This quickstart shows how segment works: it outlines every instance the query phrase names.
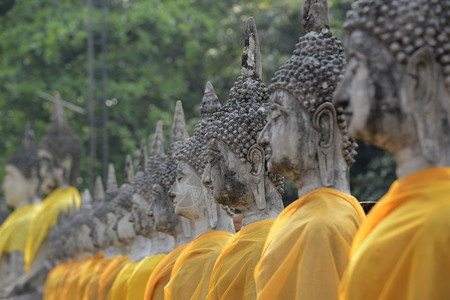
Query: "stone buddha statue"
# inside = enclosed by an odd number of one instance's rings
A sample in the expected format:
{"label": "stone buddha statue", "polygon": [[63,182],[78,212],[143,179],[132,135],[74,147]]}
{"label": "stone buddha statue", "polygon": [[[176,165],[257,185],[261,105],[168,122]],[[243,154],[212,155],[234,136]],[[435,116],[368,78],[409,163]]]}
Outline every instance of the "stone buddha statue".
{"label": "stone buddha statue", "polygon": [[220,110],[220,104],[212,85],[208,80],[200,108],[201,114],[200,119],[196,126],[194,136],[185,141],[183,145],[176,155],[178,160],[177,175],[175,182],[170,191],[170,196],[174,198],[175,214],[185,217],[193,222],[196,236],[209,230],[218,230],[234,232],[230,209],[216,204],[209,190],[201,183],[201,179],[206,163],[206,146],[207,142],[205,136],[206,127],[214,112]]}
{"label": "stone buddha statue", "polygon": [[257,138],[267,121],[269,93],[261,79],[261,58],[256,27],[253,18],[249,18],[246,26],[244,48],[242,58],[241,75],[236,81],[230,91],[228,103],[212,116],[212,120],[208,126],[206,136],[208,141],[207,148],[207,154],[208,162],[202,177],[203,183],[208,186],[216,202],[225,205],[238,209],[242,212],[243,220],[243,228],[230,239],[223,249],[216,261],[209,280],[209,290],[206,299],[256,299],[255,281],[253,275],[255,266],[260,257],[262,248],[268,232],[275,218],[283,208],[281,197],[283,190],[283,177],[267,171],[265,150],[256,143]]}
{"label": "stone buddha statue", "polygon": [[349,32],[347,55],[348,62],[344,78],[335,95],[334,103],[348,120],[350,134],[357,138],[389,151],[394,155],[398,180],[393,183],[388,193],[378,201],[355,237],[350,254],[351,261],[341,286],[342,299],[385,299],[416,297],[427,299],[445,299],[450,297],[450,289],[447,283],[450,276],[448,249],[450,226],[448,221],[450,185],[450,21],[450,1],[418,0],[397,0],[391,1],[378,0],[374,1],[355,1],[347,15],[347,20],[344,26]]}
{"label": "stone buddha statue", "polygon": [[148,168],[147,176],[150,176],[149,180],[151,189],[147,200],[150,204],[147,212],[148,216],[154,219],[155,225],[155,230],[173,236],[175,240],[175,247],[193,240],[193,224],[188,219],[176,215],[175,212],[172,199],[169,196],[169,191],[175,180],[176,174],[176,170],[178,161],[174,156],[182,144],[184,140],[188,138],[188,134],[185,127],[184,112],[182,106],[181,101],[177,101],[172,129],[172,143],[168,152],[168,156],[163,158],[157,162],[150,161],[151,163]]}
{"label": "stone buddha statue", "polygon": [[32,220],[38,211],[40,200],[38,196],[39,190],[39,179],[38,168],[39,160],[35,146],[34,139],[34,133],[28,122],[25,128],[21,146],[16,151],[7,161],[5,168],[5,174],[2,184],[2,189],[4,193],[6,203],[10,206],[14,208],[14,212],[10,214],[0,228],[0,287],[5,287],[17,279],[20,275],[24,273],[24,252],[26,244],[27,233]]}
{"label": "stone buddha statue", "polygon": [[149,256],[163,253],[166,254],[173,250],[174,246],[174,241],[172,236],[155,230],[155,226],[154,219],[149,217],[147,213],[150,204],[146,199],[150,199],[151,181],[150,182],[151,177],[145,174],[147,165],[153,165],[159,161],[164,156],[164,150],[162,146],[162,122],[159,121],[156,128],[155,138],[152,149],[152,156],[148,162],[148,159],[145,139],[141,140],[139,160],[139,168],[134,180],[133,187],[132,212],[128,221],[132,222],[136,234],[148,238],[151,242],[150,252],[148,254]]}
{"label": "stone buddha statue", "polygon": [[[262,299],[282,299],[288,297],[292,299],[337,299],[340,279],[348,262],[348,251],[354,235],[365,216],[363,209],[357,200],[350,195],[349,178],[349,166],[354,160],[356,143],[348,134],[346,125],[332,103],[332,95],[337,85],[342,78],[345,61],[342,43],[329,31],[328,11],[327,1],[306,1],[304,5],[303,22],[304,36],[300,37],[292,56],[275,74],[269,87],[271,111],[269,119],[258,140],[258,144],[266,150],[268,171],[278,173],[292,180],[298,189],[299,199],[290,205],[277,217],[265,243],[260,260],[255,271],[257,294]],[[313,266],[308,265],[311,260],[317,261]],[[321,282],[323,286],[319,287],[314,282]]]}
{"label": "stone buddha statue", "polygon": [[32,222],[29,230],[25,252],[25,268],[28,273],[16,283],[25,287],[25,282],[32,280],[35,282],[37,288],[41,289],[47,273],[45,265],[47,249],[47,242],[46,240],[49,229],[57,223],[59,212],[72,210],[72,203],[75,198],[76,207],[79,207],[81,200],[78,190],[73,186],[76,182],[79,171],[81,160],[82,145],[80,140],[74,133],[68,123],[62,107],[61,101],[56,98],[51,118],[51,123],[46,133],[39,146],[38,152],[39,160],[39,173],[41,177],[41,190],[47,195]]}
{"label": "stone buddha statue", "polygon": [[108,231],[108,225],[117,221],[117,218],[114,211],[113,199],[119,194],[119,190],[117,183],[114,166],[110,163],[108,170],[107,185],[103,201],[96,205],[94,209],[92,220],[94,224],[93,235],[94,245],[104,251],[106,257],[110,257],[121,254],[119,250],[114,244],[114,241],[117,240],[117,235],[115,230],[111,231]]}
{"label": "stone buddha statue", "polygon": [[[207,142],[205,136],[205,129],[213,114],[221,108],[212,84],[208,81],[201,105],[201,117],[195,129],[194,136],[185,141],[176,154],[178,161],[176,180],[170,191],[170,196],[174,198],[175,213],[192,221],[195,229],[195,239],[187,245],[185,249],[181,252],[173,268],[170,279],[164,289],[166,299],[205,299],[208,293],[210,276],[217,258],[233,235],[234,231],[230,208],[215,204],[212,195],[202,183],[201,179],[206,163],[205,155]],[[203,272],[197,272],[199,267]]]}
{"label": "stone buddha statue", "polygon": [[264,219],[275,218],[282,209],[283,177],[266,171],[265,150],[256,144],[258,135],[266,123],[269,93],[261,79],[261,58],[256,28],[252,18],[247,22],[244,52],[242,58],[241,75],[236,81],[230,91],[228,103],[215,113],[206,133],[208,161],[203,176],[203,183],[210,188],[216,202],[225,205],[241,210],[243,215],[243,226]]}
{"label": "stone buddha statue", "polygon": [[125,168],[126,175],[124,184],[120,187],[118,195],[113,199],[112,203],[113,211],[108,213],[109,220],[113,220],[113,216],[109,215],[114,214],[115,220],[108,224],[107,232],[116,231],[110,235],[116,235],[112,239],[113,243],[117,248],[122,249],[122,253],[131,255],[131,261],[138,261],[147,256],[150,248],[150,241],[146,238],[142,236],[137,236],[132,222],[130,220],[132,209],[133,188],[134,178],[134,173],[131,156],[127,155],[126,159]]}

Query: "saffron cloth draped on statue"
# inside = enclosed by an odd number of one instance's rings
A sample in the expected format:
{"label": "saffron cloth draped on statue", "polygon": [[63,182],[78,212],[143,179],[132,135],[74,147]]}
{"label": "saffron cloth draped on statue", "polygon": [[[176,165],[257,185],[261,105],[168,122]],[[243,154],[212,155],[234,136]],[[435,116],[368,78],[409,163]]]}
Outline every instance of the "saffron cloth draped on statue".
{"label": "saffron cloth draped on statue", "polygon": [[139,261],[134,261],[136,262],[130,262],[125,265],[121,270],[117,276],[110,290],[110,292],[108,296],[108,300],[122,300],[126,298],[126,290],[127,282],[129,278],[139,263]]}
{"label": "saffron cloth draped on statue", "polygon": [[167,255],[163,254],[152,256],[147,257],[140,261],[129,278],[126,285],[126,299],[128,300],[143,299],[147,282],[151,275],[154,270],[159,263]]}
{"label": "saffron cloth draped on statue", "polygon": [[178,258],[173,268],[170,280],[164,289],[165,300],[188,299],[205,299],[208,293],[210,276],[216,260],[222,251],[224,246],[231,238],[233,234],[229,232],[214,230],[210,230],[198,236],[186,246]]}
{"label": "saffron cloth draped on statue", "polygon": [[60,212],[67,212],[72,210],[74,201],[77,208],[79,208],[81,202],[81,198],[78,191],[75,187],[69,186],[66,189],[58,188],[48,195],[43,201],[38,212],[36,214],[30,225],[27,238],[27,242],[25,250],[25,268],[27,272],[29,271],[32,263],[43,241],[46,239],[49,229],[57,224],[58,217]]}
{"label": "saffron cloth draped on statue", "polygon": [[255,277],[258,299],[337,299],[340,280],[348,263],[348,256],[352,240],[360,224],[366,217],[360,204],[354,197],[334,189],[322,187],[307,194],[294,202],[283,210],[275,221],[267,237],[260,261],[255,270]]}
{"label": "saffron cloth draped on statue", "polygon": [[23,207],[12,212],[0,227],[0,261],[4,253],[10,253],[16,251],[24,252],[25,250],[27,239],[30,224],[38,211],[39,211],[40,204],[32,204]]}
{"label": "saffron cloth draped on statue", "polygon": [[450,167],[434,167],[417,172],[395,181],[386,195],[382,197],[372,210],[356,235],[352,246],[349,266],[343,279],[340,291],[340,299],[375,299],[379,300],[388,299],[450,299]]}
{"label": "saffron cloth draped on statue", "polygon": [[146,285],[144,300],[164,300],[164,288],[168,282],[169,282],[173,267],[176,261],[181,253],[188,244],[184,244],[179,246],[172,251],[162,260],[160,262],[152,273]]}
{"label": "saffron cloth draped on statue", "polygon": [[274,221],[273,219],[268,219],[255,222],[246,226],[233,236],[225,246],[222,252],[216,261],[211,276],[207,300],[219,299],[224,300],[228,299],[239,300],[245,300],[256,299],[256,288],[254,278],[254,269],[260,258],[263,247],[268,233]]}

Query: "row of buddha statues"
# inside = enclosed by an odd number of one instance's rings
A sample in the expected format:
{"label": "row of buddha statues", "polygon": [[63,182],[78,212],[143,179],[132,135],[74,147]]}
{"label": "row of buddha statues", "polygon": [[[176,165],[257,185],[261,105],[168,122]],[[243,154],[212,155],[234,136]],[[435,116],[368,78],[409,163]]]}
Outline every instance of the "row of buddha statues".
{"label": "row of buddha statues", "polygon": [[[124,184],[118,185],[113,164],[109,166],[106,184],[98,176],[94,190],[81,196],[74,186],[80,169],[81,143],[69,126],[60,102],[56,101],[47,133],[36,149],[31,128],[27,127],[20,147],[8,160],[2,186],[8,204],[16,208],[0,228],[0,297],[22,299],[209,299],[450,299],[450,102],[450,0],[356,0],[347,15],[345,26],[349,33],[346,50],[329,29],[327,0],[306,0],[303,9],[303,35],[299,39],[290,59],[278,69],[268,87],[263,83],[259,40],[254,19],[247,20],[240,76],[235,81],[226,104],[221,106],[212,84],[207,81],[200,107],[200,117],[192,136],[188,135],[181,101],[176,103],[170,148],[164,149],[162,121],[158,122],[151,147],[142,139],[138,157],[125,157]],[[366,141],[394,154],[398,179],[367,215],[358,200],[350,194],[349,167],[356,160],[356,139]],[[298,190],[298,199],[284,209],[282,201],[284,178],[292,180]],[[232,218],[238,210],[242,216],[242,229],[236,232]],[[47,195],[41,203],[38,191]]]}

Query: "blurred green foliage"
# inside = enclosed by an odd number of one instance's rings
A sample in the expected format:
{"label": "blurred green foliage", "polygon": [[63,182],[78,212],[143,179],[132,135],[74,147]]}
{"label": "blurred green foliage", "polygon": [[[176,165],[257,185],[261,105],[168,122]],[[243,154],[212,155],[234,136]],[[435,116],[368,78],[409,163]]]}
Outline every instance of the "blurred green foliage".
{"label": "blurred green foliage", "polygon": [[[167,147],[170,141],[171,122],[176,100],[183,100],[189,132],[192,132],[198,117],[200,103],[206,81],[212,82],[222,103],[226,102],[229,90],[239,74],[245,24],[248,17],[253,16],[256,20],[261,46],[264,81],[268,84],[272,75],[282,63],[290,57],[299,36],[303,34],[301,27],[303,1],[281,0],[236,1],[180,0],[108,0],[106,21],[107,43],[106,61],[108,74],[107,82],[109,149],[109,161],[115,164],[120,183],[126,154],[131,154],[136,159],[140,139],[145,138],[151,140],[157,121],[163,120]],[[88,9],[84,1],[72,0],[42,0],[38,1],[0,0],[0,127],[0,139],[4,145],[0,149],[0,165],[4,165],[7,158],[18,146],[26,121],[31,120],[38,141],[42,138],[48,125],[52,105],[38,96],[39,91],[50,93],[58,91],[65,100],[86,108],[88,103],[87,42]],[[392,159],[385,153],[375,151],[367,145],[365,150],[370,158],[366,165],[353,167],[353,194],[366,200],[379,197],[392,181]],[[82,115],[66,110],[69,121],[75,131],[83,140],[85,152],[80,183],[81,188],[87,187],[89,129],[87,115]],[[344,42],[346,34],[341,25],[352,0],[329,0],[332,31]],[[101,8],[95,5],[93,13],[95,39],[101,40]],[[97,82],[95,113],[99,121],[103,102],[100,81]],[[96,132],[98,140],[95,173],[101,175],[101,129]],[[95,44],[95,71],[99,79],[101,70],[101,47]],[[286,187],[285,204],[296,198],[296,190],[291,181]],[[4,175],[1,168],[0,179]]]}

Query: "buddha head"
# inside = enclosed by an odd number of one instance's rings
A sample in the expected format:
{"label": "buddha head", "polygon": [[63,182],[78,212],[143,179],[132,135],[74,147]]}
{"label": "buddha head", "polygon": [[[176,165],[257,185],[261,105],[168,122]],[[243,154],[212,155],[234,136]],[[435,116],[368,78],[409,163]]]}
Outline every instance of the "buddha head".
{"label": "buddha head", "polygon": [[[94,225],[92,233],[94,244],[98,248],[105,249],[117,240],[117,236],[114,230],[113,224],[115,223],[117,218],[114,212],[113,199],[118,195],[119,191],[117,184],[114,167],[111,163],[109,166],[107,182],[107,188],[104,197],[104,201],[96,203],[93,212],[92,221]],[[93,198],[96,199],[96,196]]]}
{"label": "buddha head", "polygon": [[449,23],[450,1],[424,0],[370,0],[354,1],[344,26],[349,32],[347,55],[348,61],[344,78],[336,93],[334,101],[336,105],[348,119],[349,131],[355,138],[367,141],[394,154],[397,161],[397,175],[399,175],[399,165],[406,167],[412,162],[418,162],[417,157],[423,157],[422,164],[429,165],[448,165],[450,158],[449,118],[450,114],[450,27]]}
{"label": "buddha head", "polygon": [[76,244],[75,245],[75,249],[77,253],[94,253],[96,249],[93,238],[93,232],[94,224],[92,221],[92,210],[81,208],[80,211],[74,213],[74,217],[72,223],[72,231],[71,235],[75,237]]}
{"label": "buddha head", "polygon": [[38,168],[39,170],[39,160],[35,146],[34,139],[34,133],[28,122],[22,140],[22,144],[8,160],[5,169],[5,175],[2,183],[2,187],[7,205],[17,208],[37,202],[38,197],[39,183]]}
{"label": "buddha head", "polygon": [[300,38],[292,57],[276,72],[269,89],[271,93],[270,102],[271,108],[269,120],[258,141],[259,145],[265,148],[268,159],[267,163],[269,171],[278,173],[294,181],[299,191],[304,193],[321,186],[332,187],[349,192],[348,175],[348,167],[354,160],[356,142],[348,135],[346,125],[341,119],[332,103],[332,96],[336,87],[342,78],[345,63],[344,50],[341,43],[328,29],[328,10],[326,1],[306,1],[304,8],[304,27],[305,35]]}
{"label": "buddha head", "polygon": [[150,183],[148,197],[149,206],[147,213],[149,217],[153,218],[156,231],[171,235],[177,238],[181,237],[179,228],[182,229],[184,237],[188,238],[192,235],[191,228],[191,224],[188,220],[176,215],[172,199],[169,195],[169,190],[175,181],[178,162],[175,155],[181,148],[185,140],[189,138],[185,124],[184,112],[182,106],[181,101],[177,101],[172,128],[172,142],[169,148],[167,157],[163,157],[157,161],[150,160],[147,170],[148,177]]}
{"label": "buddha head", "polygon": [[201,179],[206,163],[206,147],[207,141],[205,136],[207,124],[211,121],[212,115],[220,109],[220,104],[218,98],[215,93],[212,85],[208,80],[200,108],[201,115],[194,132],[193,136],[184,142],[182,146],[176,154],[178,161],[176,180],[170,191],[170,195],[173,199],[176,214],[187,218],[194,222],[200,220],[206,212],[209,222],[209,227],[214,229],[217,225],[218,219],[217,205],[206,187],[202,184]]}
{"label": "buddha head", "polygon": [[256,28],[253,18],[250,18],[247,23],[245,45],[242,60],[241,75],[236,81],[230,91],[228,103],[212,116],[212,120],[208,122],[206,133],[207,145],[207,164],[201,181],[210,189],[216,202],[225,205],[245,211],[256,206],[259,211],[266,210],[268,195],[278,199],[275,205],[277,210],[282,210],[281,197],[283,190],[283,177],[267,172],[266,167],[266,157],[264,149],[256,144],[257,137],[265,125],[269,107],[269,93],[261,79],[261,60]]}
{"label": "buddha head", "polygon": [[[152,167],[151,166],[157,165],[162,158],[165,157],[163,146],[162,121],[158,121],[156,128],[154,141],[152,147],[152,156],[148,162],[146,139],[141,140],[138,169],[133,184],[133,193],[131,214],[129,220],[133,225],[133,227],[137,235],[140,235],[146,237],[151,238],[155,235],[154,223],[154,219],[148,216],[147,212],[150,204],[148,199],[150,199],[151,179],[150,171]],[[146,172],[147,165],[149,165],[149,172]]]}
{"label": "buddha head", "polygon": [[124,184],[120,188],[117,196],[113,200],[112,204],[112,208],[113,213],[108,213],[115,215],[109,218],[110,223],[108,227],[116,231],[117,241],[118,242],[130,245],[132,243],[136,234],[134,230],[133,225],[129,220],[132,212],[133,184],[134,178],[134,173],[130,154],[126,158],[125,169],[126,173],[125,180]]}
{"label": "buddha head", "polygon": [[76,180],[79,173],[82,150],[82,145],[81,141],[74,133],[70,127],[65,116],[61,102],[58,97],[55,102],[51,118],[51,123],[46,133],[39,146],[38,153],[40,161],[40,175],[42,180],[41,187],[43,193],[47,194],[57,188],[76,184]]}

